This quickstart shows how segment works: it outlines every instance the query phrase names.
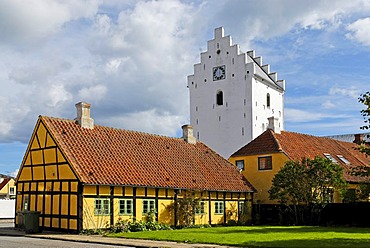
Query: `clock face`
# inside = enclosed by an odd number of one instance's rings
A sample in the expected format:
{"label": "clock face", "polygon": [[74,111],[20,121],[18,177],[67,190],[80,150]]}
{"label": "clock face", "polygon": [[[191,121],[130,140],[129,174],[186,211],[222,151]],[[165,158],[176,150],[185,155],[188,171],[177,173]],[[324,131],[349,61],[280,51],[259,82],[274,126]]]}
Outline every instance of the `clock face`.
{"label": "clock face", "polygon": [[219,80],[224,79],[226,78],[225,69],[225,65],[221,66],[215,67],[213,69],[213,81],[215,81]]}

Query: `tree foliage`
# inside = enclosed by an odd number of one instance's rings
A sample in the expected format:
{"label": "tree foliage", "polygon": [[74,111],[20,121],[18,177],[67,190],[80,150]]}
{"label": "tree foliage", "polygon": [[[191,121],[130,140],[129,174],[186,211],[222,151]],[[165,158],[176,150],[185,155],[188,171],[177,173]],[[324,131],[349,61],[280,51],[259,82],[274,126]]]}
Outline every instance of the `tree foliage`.
{"label": "tree foliage", "polygon": [[[356,194],[356,198],[362,200],[368,200],[370,193],[370,165],[366,166],[361,166],[353,169],[353,173],[355,176],[359,176],[364,178],[363,182],[360,183],[360,185],[359,189]],[[364,104],[364,108],[365,109],[361,110],[361,115],[363,116],[365,124],[361,127],[359,127],[363,130],[369,130],[370,128],[370,92],[365,92],[367,93],[362,94],[358,99],[360,103]],[[366,154],[370,156],[370,147],[364,140],[359,146],[359,151]]]}
{"label": "tree foliage", "polygon": [[333,189],[339,190],[343,195],[347,185],[343,177],[343,171],[342,167],[325,158],[315,157],[313,160],[305,158],[300,162],[296,161],[287,161],[284,166],[275,176],[272,182],[272,186],[269,191],[269,198],[272,200],[278,200],[280,204],[284,205],[293,218],[294,224],[313,224],[318,221],[322,210],[331,200]]}

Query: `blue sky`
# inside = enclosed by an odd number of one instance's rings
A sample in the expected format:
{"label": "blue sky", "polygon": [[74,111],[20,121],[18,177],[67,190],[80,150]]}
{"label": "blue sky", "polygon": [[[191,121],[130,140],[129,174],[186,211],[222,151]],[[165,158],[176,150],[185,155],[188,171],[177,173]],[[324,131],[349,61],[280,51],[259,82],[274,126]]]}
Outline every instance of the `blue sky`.
{"label": "blue sky", "polygon": [[175,0],[157,1],[98,1],[15,0],[11,1],[0,0],[0,139],[0,173],[14,175],[19,167],[38,116],[43,115],[73,119],[76,114],[74,104],[80,101],[92,103],[92,116],[97,124],[177,137],[182,124],[189,123],[189,103],[185,77],[193,73],[193,64],[198,63],[200,52],[205,51],[207,41],[213,38],[214,29],[223,25],[226,35],[232,35],[234,44],[239,44],[242,51],[255,50],[257,56],[263,56],[264,63],[270,64],[272,71],[278,72],[278,79],[286,79],[285,110],[285,130],[316,135],[344,134],[361,132],[359,127],[364,123],[359,111],[364,107],[357,100],[360,94],[369,90],[370,74],[370,0],[306,1],[302,0],[251,1],[245,0],[179,1]]}

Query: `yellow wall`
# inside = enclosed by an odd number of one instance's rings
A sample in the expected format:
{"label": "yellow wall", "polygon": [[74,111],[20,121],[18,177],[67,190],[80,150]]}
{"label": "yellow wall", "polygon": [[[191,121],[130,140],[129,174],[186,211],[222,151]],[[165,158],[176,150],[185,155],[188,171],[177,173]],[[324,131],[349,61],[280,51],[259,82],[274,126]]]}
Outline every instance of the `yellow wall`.
{"label": "yellow wall", "polygon": [[[40,211],[40,216],[39,223],[42,228],[49,229],[62,229],[77,230],[77,226],[78,213],[77,209],[78,205],[78,179],[59,148],[57,146],[54,140],[41,121],[39,121],[31,138],[29,146],[27,150],[17,177],[17,196],[16,211],[24,211],[26,206],[28,210]],[[18,218],[15,223],[18,224]]]}
{"label": "yellow wall", "polygon": [[[256,155],[233,157],[229,157],[229,161],[235,165],[237,160],[244,160],[244,169],[242,173],[251,184],[256,188],[257,192],[254,193],[254,203],[267,204],[276,204],[279,202],[269,200],[269,196],[268,191],[272,185],[272,180],[277,172],[284,166],[285,162],[289,160],[287,156],[283,153],[274,153],[270,154]],[[272,156],[272,170],[258,170],[258,157],[265,157],[267,156]],[[342,203],[342,198],[339,192],[336,189],[334,192],[334,203]],[[351,183],[348,187],[353,189],[359,186]]]}
{"label": "yellow wall", "polygon": [[[173,206],[175,193],[173,189],[159,189],[139,187],[135,190],[129,186],[114,186],[111,191],[108,187],[104,193],[100,193],[105,186],[85,185],[83,191],[83,229],[91,229],[104,228],[111,225],[111,218],[113,218],[113,225],[119,218],[125,220],[133,221],[134,219],[139,220],[144,220],[146,215],[143,212],[143,200],[158,200],[157,210],[156,208],[158,222],[173,225],[175,220]],[[249,208],[248,215],[243,221],[247,221],[251,219],[251,204],[252,198],[251,194],[247,194],[246,199],[244,194],[232,193],[221,193],[211,192],[211,201],[209,201],[208,192],[203,192],[203,194],[198,193],[196,196],[202,199],[205,204],[205,213],[195,215],[195,224],[209,224],[209,214],[212,220],[211,224],[223,224],[226,216],[226,223],[230,220],[238,221],[238,213],[238,201],[246,201]],[[95,199],[108,199],[113,206],[109,208],[114,210],[112,214],[110,211],[109,215],[98,215],[94,213]],[[119,215],[119,199],[131,199],[136,206],[136,211],[131,215]],[[225,203],[225,214],[215,214],[215,201],[220,201]],[[107,193],[112,191],[113,195]],[[134,197],[134,192],[136,192],[136,197]],[[179,194],[179,199],[183,196]]]}
{"label": "yellow wall", "polygon": [[[7,183],[0,191],[0,197],[7,198],[15,198],[16,189],[15,184],[15,180],[11,178]],[[10,188],[13,188],[14,190],[14,194],[12,195],[10,195]]]}
{"label": "yellow wall", "polygon": [[[229,161],[235,165],[235,160],[244,160],[244,171],[241,172],[251,184],[255,187],[257,191],[254,195],[254,203],[269,204],[277,203],[277,201],[273,201],[269,200],[269,196],[268,191],[272,184],[272,180],[276,173],[284,166],[285,162],[289,160],[287,156],[283,153],[271,153],[273,154],[253,155],[249,156],[231,157],[230,156]],[[258,170],[258,157],[264,157],[266,156],[272,156],[272,170]]]}

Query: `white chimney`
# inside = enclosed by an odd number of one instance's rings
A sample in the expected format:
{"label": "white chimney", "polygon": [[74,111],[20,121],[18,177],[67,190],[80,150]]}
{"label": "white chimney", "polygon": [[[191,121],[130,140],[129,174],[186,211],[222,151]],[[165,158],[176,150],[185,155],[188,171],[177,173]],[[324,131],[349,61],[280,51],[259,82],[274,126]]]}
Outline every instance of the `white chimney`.
{"label": "white chimney", "polygon": [[273,117],[269,117],[268,120],[269,123],[268,128],[274,131],[275,133],[280,134],[281,132],[279,125],[279,119],[277,117],[271,116]]}
{"label": "white chimney", "polygon": [[196,139],[193,135],[193,127],[190,125],[183,125],[182,128],[183,132],[183,136],[182,137],[187,143],[192,144],[196,144]]}
{"label": "white chimney", "polygon": [[77,111],[77,118],[75,119],[80,126],[84,128],[91,129],[95,128],[94,127],[94,121],[90,116],[90,110],[91,104],[84,102],[80,102],[76,104],[75,104]]}

